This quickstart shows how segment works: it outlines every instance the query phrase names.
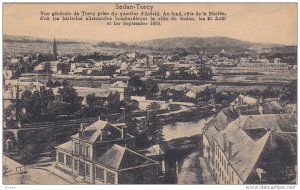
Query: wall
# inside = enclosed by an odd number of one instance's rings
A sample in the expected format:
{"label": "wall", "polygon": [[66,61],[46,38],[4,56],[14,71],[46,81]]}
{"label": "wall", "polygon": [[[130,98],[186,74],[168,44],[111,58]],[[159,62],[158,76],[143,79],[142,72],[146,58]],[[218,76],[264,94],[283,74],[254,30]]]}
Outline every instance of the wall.
{"label": "wall", "polygon": [[[158,177],[158,173],[159,165],[157,164],[153,165],[152,165],[139,168],[135,169],[127,170],[120,172],[119,177],[118,183],[121,184],[153,184],[157,183]],[[140,182],[139,180],[140,177]]]}

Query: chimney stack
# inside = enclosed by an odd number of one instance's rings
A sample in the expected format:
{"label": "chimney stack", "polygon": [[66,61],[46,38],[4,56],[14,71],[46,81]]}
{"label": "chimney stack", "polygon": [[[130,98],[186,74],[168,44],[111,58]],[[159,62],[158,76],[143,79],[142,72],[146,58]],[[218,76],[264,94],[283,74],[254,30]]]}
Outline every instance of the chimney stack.
{"label": "chimney stack", "polygon": [[126,130],[127,126],[126,125],[122,125],[121,127],[120,125],[121,131],[121,138],[125,138],[126,136]]}
{"label": "chimney stack", "polygon": [[79,138],[84,138],[85,136],[85,128],[81,122],[79,132]]}

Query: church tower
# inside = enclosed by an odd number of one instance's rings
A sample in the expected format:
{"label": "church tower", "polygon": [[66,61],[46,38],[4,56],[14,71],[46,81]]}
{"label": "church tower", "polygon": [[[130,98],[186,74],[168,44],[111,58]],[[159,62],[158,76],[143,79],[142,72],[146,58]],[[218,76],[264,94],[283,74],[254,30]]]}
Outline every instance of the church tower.
{"label": "church tower", "polygon": [[54,36],[53,48],[54,60],[56,61],[58,56],[57,51],[57,47],[55,38]]}

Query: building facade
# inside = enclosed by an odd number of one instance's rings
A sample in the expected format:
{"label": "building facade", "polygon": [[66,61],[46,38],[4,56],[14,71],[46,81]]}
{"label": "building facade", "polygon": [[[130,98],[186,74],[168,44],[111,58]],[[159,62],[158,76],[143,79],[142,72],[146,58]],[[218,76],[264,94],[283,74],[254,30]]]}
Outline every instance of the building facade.
{"label": "building facade", "polygon": [[159,163],[145,156],[134,151],[135,147],[135,138],[125,132],[127,127],[123,124],[111,124],[105,121],[99,120],[87,127],[81,126],[78,133],[72,136],[70,141],[56,147],[56,164],[57,168],[74,177],[75,181],[95,184],[118,184],[155,183],[158,177]]}

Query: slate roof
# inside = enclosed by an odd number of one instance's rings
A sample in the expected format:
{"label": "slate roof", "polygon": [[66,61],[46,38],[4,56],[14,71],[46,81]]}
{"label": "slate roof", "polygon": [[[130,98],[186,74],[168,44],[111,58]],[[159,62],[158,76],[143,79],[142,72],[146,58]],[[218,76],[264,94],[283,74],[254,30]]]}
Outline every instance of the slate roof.
{"label": "slate roof", "polygon": [[237,119],[237,121],[241,120],[240,127],[243,129],[256,129],[263,128],[271,130],[289,132],[296,132],[297,130],[297,118],[296,114],[265,114],[261,115],[241,115],[239,119]]}
{"label": "slate roof", "polygon": [[[239,122],[236,120],[229,124],[227,128],[217,133],[214,137],[220,148],[222,149],[231,165],[243,181],[246,182],[251,173],[263,150],[269,138],[271,131],[268,132],[262,137],[259,140],[255,141],[247,135],[245,131],[239,127]],[[224,151],[224,135],[226,138],[225,142],[232,142],[232,150],[230,156],[228,149]]]}
{"label": "slate roof", "polygon": [[121,81],[116,81],[116,82],[110,85],[110,86],[115,87],[127,87],[127,84]]}
{"label": "slate roof", "polygon": [[240,102],[238,101],[242,101],[244,105],[245,104],[249,104],[252,105],[250,104],[255,104],[257,103],[257,99],[253,98],[249,96],[247,96],[240,94],[234,101],[229,104],[232,105],[236,105],[238,104],[239,106]]}
{"label": "slate roof", "polygon": [[144,156],[129,149],[116,144],[115,144],[103,154],[95,159],[95,162],[115,170],[119,170],[126,169],[134,167],[145,166],[154,164],[158,164],[157,162]]}
{"label": "slate roof", "polygon": [[177,91],[186,91],[193,87],[194,86],[190,83],[186,83],[184,84],[180,84],[173,86],[172,86],[169,88]]}
{"label": "slate roof", "polygon": [[279,103],[278,101],[272,101],[264,103],[265,106],[272,111],[276,111],[283,112],[283,108],[282,107]]}
{"label": "slate roof", "polygon": [[190,88],[190,92],[191,91],[195,93],[198,93],[204,91],[205,89],[205,87],[203,86],[194,86]]}
{"label": "slate roof", "polygon": [[[104,137],[106,138],[102,140],[116,139],[114,138],[121,138],[121,132],[122,130],[118,127],[126,127],[125,124],[119,124],[121,125],[113,124],[108,123],[110,122],[105,121],[98,119],[100,120],[98,120],[89,126],[85,127],[85,133],[84,137],[79,137],[79,133],[76,134],[70,137],[80,139],[90,143],[93,143],[101,140],[100,135],[104,135],[101,137],[105,138]],[[131,137],[133,137],[127,134],[124,135]]]}
{"label": "slate roof", "polygon": [[208,123],[207,124],[205,128],[209,127],[210,126],[215,126],[218,131],[222,130],[227,127],[228,124],[236,119],[239,116],[236,113],[232,112],[233,111],[229,108],[224,108]]}
{"label": "slate roof", "polygon": [[151,156],[155,156],[164,155],[165,153],[165,151],[163,147],[158,144],[157,144],[155,145],[154,145],[150,147],[147,149],[145,149],[140,151],[138,151],[142,154],[149,157]]}
{"label": "slate roof", "polygon": [[69,141],[65,143],[58,146],[57,147],[58,149],[62,149],[69,152],[72,152],[72,141]]}
{"label": "slate roof", "polygon": [[[110,124],[106,121],[103,121],[99,119],[100,120],[98,120],[89,126],[87,127],[85,127],[85,134],[84,138],[80,138],[82,139],[89,142],[95,142],[99,136],[100,134],[101,136],[101,130],[102,130],[107,126]],[[79,138],[79,133],[78,133],[74,135],[73,134],[72,138]]]}
{"label": "slate roof", "polygon": [[84,97],[85,97],[90,94],[95,94],[96,97],[108,97],[110,94],[114,94],[118,91],[109,89],[92,88],[82,87],[74,86],[74,90],[75,88],[79,96]]}
{"label": "slate roof", "polygon": [[220,131],[226,128],[229,123],[235,120],[238,116],[238,115],[233,112],[232,112],[230,108],[224,108],[209,122],[204,126],[203,131],[208,139],[209,142],[212,142],[213,138],[214,135]]}

